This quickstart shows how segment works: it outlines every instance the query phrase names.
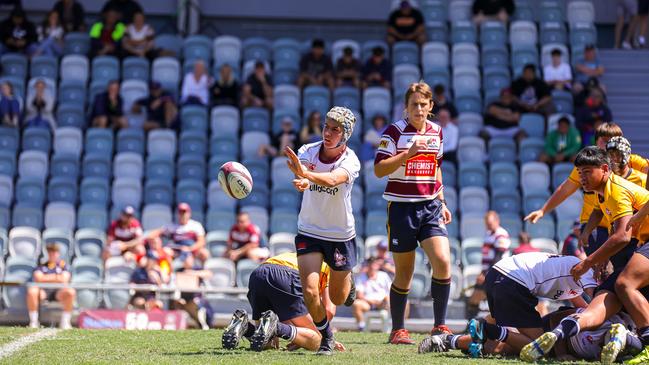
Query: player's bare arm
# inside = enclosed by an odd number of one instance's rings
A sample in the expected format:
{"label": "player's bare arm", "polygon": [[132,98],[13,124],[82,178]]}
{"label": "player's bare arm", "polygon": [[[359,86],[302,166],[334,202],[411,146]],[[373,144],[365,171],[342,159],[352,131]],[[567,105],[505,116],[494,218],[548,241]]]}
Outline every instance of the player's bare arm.
{"label": "player's bare arm", "polygon": [[[287,164],[290,170],[299,178],[305,179],[318,185],[329,187],[335,187],[349,181],[349,175],[346,170],[339,168],[327,173],[312,172],[306,169],[304,165],[300,163],[299,158],[291,148],[287,146],[285,152],[288,158]],[[304,186],[304,182],[300,182],[300,188]]]}
{"label": "player's bare arm", "polygon": [[535,223],[539,221],[543,216],[553,210],[570,196],[578,190],[580,186],[574,182],[568,179],[566,179],[552,194],[544,204],[542,208],[534,211],[530,213],[525,217],[525,221],[530,221],[531,223]]}
{"label": "player's bare arm", "polygon": [[582,247],[588,247],[589,238],[592,233],[597,227],[600,223],[603,217],[602,211],[598,209],[594,209],[592,212],[586,225],[582,231],[579,240],[579,245]]}
{"label": "player's bare arm", "polygon": [[626,228],[628,232],[628,230],[632,230],[636,231],[640,229],[643,221],[649,213],[649,204],[645,204],[643,207],[630,218]]}
{"label": "player's bare arm", "polygon": [[380,178],[384,177],[391,174],[396,171],[399,167],[405,164],[406,160],[412,157],[422,150],[427,149],[428,142],[423,139],[419,139],[414,141],[408,151],[405,151],[380,161],[374,165],[374,171],[376,176]]}

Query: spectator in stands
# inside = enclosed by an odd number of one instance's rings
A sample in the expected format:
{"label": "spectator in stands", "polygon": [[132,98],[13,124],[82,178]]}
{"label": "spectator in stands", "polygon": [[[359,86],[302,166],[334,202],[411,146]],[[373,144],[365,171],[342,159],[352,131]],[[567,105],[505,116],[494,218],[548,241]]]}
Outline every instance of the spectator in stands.
{"label": "spectator in stands", "polygon": [[50,11],[42,23],[37,29],[38,37],[38,45],[34,53],[34,56],[43,55],[55,57],[61,56],[63,51],[63,39],[65,31],[60,21],[59,14],[54,11]]}
{"label": "spectator in stands", "polygon": [[295,122],[289,117],[287,116],[282,119],[281,126],[281,130],[271,138],[271,144],[262,144],[259,148],[259,156],[269,156],[273,157],[285,155],[285,147],[289,147],[293,150],[297,149],[298,137],[297,133],[294,128]]}
{"label": "spectator in stands", "polygon": [[515,5],[513,0],[474,0],[472,7],[473,21],[478,25],[485,21],[498,21],[507,23],[509,19],[514,13],[515,9]]}
{"label": "spectator in stands", "polygon": [[[160,286],[170,283],[170,276],[161,269],[158,260],[157,254],[153,251],[147,251],[146,255],[141,256],[138,261],[138,265],[132,274],[130,279],[130,283],[137,284],[148,284]],[[151,291],[136,291],[131,298],[130,303],[134,308],[143,310],[164,309],[163,302],[156,298],[156,293]]]}
{"label": "spectator in stands", "polygon": [[122,209],[119,218],[112,222],[107,232],[107,244],[102,255],[105,261],[110,257],[123,256],[128,261],[134,262],[137,256],[141,256],[145,254],[145,249],[142,238],[143,232],[140,222],[134,217],[135,211],[132,206],[127,206]]}
{"label": "spectator in stands", "polygon": [[356,299],[353,303],[352,307],[353,315],[356,320],[359,331],[365,330],[365,313],[374,310],[385,310],[389,309],[389,294],[392,280],[388,274],[380,270],[381,261],[372,256],[367,262],[367,270],[357,275],[355,279],[356,291]]}
{"label": "spectator in stands", "polygon": [[572,87],[572,73],[570,65],[563,61],[562,56],[562,50],[556,48],[551,51],[551,64],[544,66],[544,81],[551,87],[558,90],[570,90]]}
{"label": "spectator in stands", "polygon": [[152,60],[158,56],[167,55],[172,55],[172,53],[155,48],[154,40],[155,34],[153,27],[146,23],[144,14],[140,11],[136,11],[133,16],[133,22],[127,26],[124,38],[122,43],[124,51],[128,55],[145,58]]}
{"label": "spectator in stands", "polygon": [[448,110],[450,114],[451,120],[455,123],[457,123],[457,119],[459,114],[457,109],[452,101],[448,100],[445,93],[445,88],[443,84],[438,84],[434,86],[433,93],[433,99],[434,103],[433,107],[432,112],[435,115],[443,108]]}
{"label": "spectator in stands", "polygon": [[[388,244],[387,239],[383,239],[377,244],[376,260],[379,264],[380,270],[387,273],[392,279],[395,273],[395,266],[394,261],[388,249]],[[370,266],[367,262],[365,266]]]}
{"label": "spectator in stands", "polygon": [[92,126],[100,128],[110,128],[117,129],[126,128],[128,124],[127,120],[123,113],[123,100],[120,94],[120,83],[116,80],[111,80],[107,86],[107,90],[96,95],[95,98],[91,114]]}
{"label": "spectator in stands", "polygon": [[517,103],[524,112],[531,112],[543,114],[547,116],[554,111],[554,107],[549,87],[543,80],[537,77],[536,72],[536,66],[533,64],[526,64],[523,70],[522,76],[512,82],[511,88]]}
{"label": "spectator in stands", "polygon": [[480,302],[486,299],[486,295],[484,287],[485,276],[487,272],[492,266],[503,258],[508,256],[511,243],[509,234],[500,224],[500,218],[497,212],[493,211],[488,211],[485,216],[485,223],[486,231],[484,241],[482,248],[482,271],[476,279],[475,288],[473,293],[469,299],[467,304],[468,306],[467,311],[470,313],[477,313]]}
{"label": "spectator in stands", "polygon": [[579,59],[576,64],[576,81],[574,85],[575,94],[581,92],[590,79],[595,79],[603,90],[605,88],[599,82],[599,78],[603,75],[605,71],[604,67],[597,56],[596,47],[592,44],[585,45],[583,58]]}
{"label": "spectator in stands", "polygon": [[392,45],[396,42],[405,41],[410,41],[415,42],[420,46],[426,42],[426,36],[424,24],[424,18],[421,12],[417,9],[413,8],[409,1],[401,1],[399,8],[393,11],[390,15],[388,21],[387,40],[388,44]]}
{"label": "spectator in stands", "polygon": [[14,93],[13,85],[10,82],[6,81],[0,84],[0,124],[7,126],[15,127],[19,127],[19,120],[21,113],[19,100]]}
{"label": "spectator in stands", "polygon": [[121,56],[121,42],[126,30],[125,25],[119,21],[119,13],[113,10],[107,10],[101,14],[103,14],[102,20],[93,24],[89,33],[91,40],[91,57],[106,55],[114,56],[118,57]]}
{"label": "spectator in stands", "polygon": [[168,92],[164,90],[158,81],[151,81],[149,85],[149,95],[136,101],[132,107],[133,114],[141,114],[144,108],[146,112],[146,120],[143,127],[146,132],[155,129],[162,128],[173,129],[177,127],[178,117],[178,109],[175,101],[172,95]]}
{"label": "spectator in stands", "polygon": [[21,53],[31,55],[35,50],[37,38],[36,28],[33,23],[28,20],[25,11],[19,6],[14,8],[7,19],[0,23],[0,34],[4,48],[4,52],[8,52]]}
{"label": "spectator in stands", "polygon": [[[615,41],[614,46],[617,50],[621,45],[623,49],[629,50],[633,48],[631,44],[632,38],[635,34],[638,21],[637,17],[638,9],[638,0],[617,0],[616,3],[617,17],[614,32]],[[626,36],[622,42],[622,33],[627,16],[629,20]]]}
{"label": "spectator in stands", "polygon": [[361,153],[361,160],[364,161],[373,160],[377,148],[380,142],[380,139],[383,133],[388,126],[387,120],[385,116],[378,114],[380,115],[375,115],[372,119],[372,127],[368,129],[365,133],[364,138],[364,142]]}
{"label": "spectator in stands", "polygon": [[183,105],[201,105],[205,106],[209,105],[209,88],[212,82],[211,77],[207,74],[205,62],[199,59],[194,62],[193,71],[186,74],[183,80],[181,92],[181,101]]}
{"label": "spectator in stands", "polygon": [[298,80],[298,87],[301,88],[311,85],[318,85],[327,87],[333,90],[334,84],[333,71],[334,71],[331,59],[325,52],[324,45],[324,41],[320,39],[313,39],[312,46],[310,52],[302,56],[299,67],[300,73]]}
{"label": "spectator in stands", "polygon": [[445,161],[449,161],[457,164],[457,151],[459,139],[459,130],[456,124],[451,119],[451,114],[450,110],[446,108],[442,108],[436,113],[438,123],[442,128],[442,133],[444,145],[443,156]]}
{"label": "spectator in stands", "polygon": [[46,84],[42,79],[38,79],[35,84],[34,91],[29,91],[25,105],[26,109],[25,126],[27,128],[36,127],[45,128],[53,132],[56,127],[53,112],[55,102],[54,98],[46,89]]}
{"label": "spectator in stands", "polygon": [[594,135],[595,130],[599,124],[612,121],[612,115],[610,110],[605,103],[603,93],[598,89],[594,88],[590,92],[584,106],[577,108],[575,115],[577,128],[579,129],[582,134],[582,140],[586,145],[590,145]]}
{"label": "spectator in stands", "polygon": [[241,103],[243,107],[264,107],[268,109],[273,109],[273,85],[272,78],[266,72],[264,62],[260,61],[256,61],[253,73],[248,77],[242,88],[242,92]]}
{"label": "spectator in stands", "polygon": [[87,30],[84,22],[85,18],[85,11],[82,4],[74,0],[59,0],[54,6],[52,10],[59,14],[59,18],[64,28],[65,32],[78,32]]}
{"label": "spectator in stands", "polygon": [[[191,208],[188,203],[180,202],[177,208],[177,223],[171,223],[159,229],[153,230],[149,235],[150,245],[154,247],[162,247],[165,255],[181,261],[184,269],[191,270],[195,265],[195,258],[204,263],[209,257],[209,253],[205,247],[205,231],[201,223],[191,219]],[[169,239],[169,243],[163,247],[162,242],[161,238]]]}
{"label": "spectator in stands", "polygon": [[213,85],[211,90],[212,102],[213,106],[224,105],[228,105],[238,107],[240,102],[239,97],[239,84],[234,76],[232,68],[229,64],[225,64],[220,67],[219,73],[219,77]]}
{"label": "spectator in stands", "polygon": [[[76,295],[76,291],[72,288],[50,289],[42,289],[35,287],[27,287],[26,298],[26,303],[29,314],[30,328],[39,328],[39,303],[44,300],[53,301],[55,300],[61,303],[63,307],[60,324],[61,329],[71,329],[71,317]],[[59,243],[49,243],[46,245],[47,257],[47,261],[43,264],[37,267],[33,272],[32,281],[36,283],[48,283],[65,284],[70,282],[70,272],[67,263],[60,258]]]}
{"label": "spectator in stands", "polygon": [[532,245],[531,242],[531,238],[530,236],[527,232],[521,231],[518,236],[519,242],[519,246],[513,250],[513,254],[515,255],[523,253],[532,252],[539,252],[540,250]]}
{"label": "spectator in stands", "polygon": [[372,55],[365,64],[362,70],[363,83],[362,86],[363,88],[379,86],[390,89],[391,85],[392,67],[389,61],[385,57],[385,51],[382,47],[378,46],[372,49]]}
{"label": "spectator in stands", "polygon": [[307,120],[300,132],[300,143],[301,145],[315,142],[322,139],[322,134],[322,118],[320,112],[316,111],[311,111],[308,116]]}
{"label": "spectator in stands", "polygon": [[520,141],[526,137],[525,132],[519,127],[519,123],[521,114],[521,109],[515,100],[510,88],[503,88],[500,93],[500,99],[492,103],[488,106],[485,118],[485,125],[481,134],[483,138],[488,139],[494,137],[504,137],[515,138]]}
{"label": "spectator in stands", "polygon": [[351,86],[357,88],[359,88],[361,65],[358,59],[354,58],[352,47],[345,47],[343,50],[343,56],[338,59],[336,66],[336,87],[347,86]]}
{"label": "spectator in stands", "polygon": [[137,12],[143,12],[142,8],[137,1],[131,0],[108,0],[104,5],[102,9],[102,13],[109,11],[113,11],[117,12],[119,20],[124,23],[128,24],[132,22],[134,17]]}
{"label": "spectator in stands", "polygon": [[563,162],[573,162],[582,145],[580,132],[576,128],[572,126],[568,117],[562,116],[558,121],[557,129],[550,132],[546,135],[544,150],[539,157],[539,161],[551,164]]}
{"label": "spectator in stands", "polygon": [[237,263],[240,259],[250,259],[259,262],[269,257],[269,251],[265,248],[260,248],[261,233],[259,228],[251,222],[248,213],[240,212],[237,216],[237,222],[231,227],[227,244],[227,249],[223,256]]}
{"label": "spectator in stands", "polygon": [[583,260],[586,259],[586,255],[584,251],[579,243],[579,239],[581,232],[581,224],[578,218],[573,222],[571,233],[564,239],[563,246],[561,254],[564,255],[577,257]]}

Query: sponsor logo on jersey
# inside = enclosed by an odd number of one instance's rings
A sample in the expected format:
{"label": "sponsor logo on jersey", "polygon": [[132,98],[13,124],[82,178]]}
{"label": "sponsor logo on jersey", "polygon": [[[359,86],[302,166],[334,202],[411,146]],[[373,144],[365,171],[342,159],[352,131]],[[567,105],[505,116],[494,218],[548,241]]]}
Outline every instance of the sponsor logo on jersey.
{"label": "sponsor logo on jersey", "polygon": [[564,293],[564,291],[562,290],[557,290],[556,294],[553,297],[554,300],[556,300],[561,297]]}
{"label": "sponsor logo on jersey", "polygon": [[314,171],[316,167],[316,165],[314,163],[307,162],[305,163],[307,168],[309,169],[307,170]]}
{"label": "sponsor logo on jersey", "polygon": [[302,250],[306,249],[307,244],[304,242],[300,242],[296,243],[296,249],[298,250]]}
{"label": "sponsor logo on jersey", "polygon": [[317,185],[315,184],[311,184],[309,190],[314,192],[325,193],[330,195],[335,196],[339,190],[338,186],[333,188]]}
{"label": "sponsor logo on jersey", "polygon": [[436,158],[434,154],[420,154],[422,155],[417,155],[407,160],[406,165],[405,172],[405,176],[415,176],[430,177],[435,176],[437,168],[437,163]]}
{"label": "sponsor logo on jersey", "polygon": [[570,289],[568,293],[573,296],[576,296],[580,294],[574,289]]}
{"label": "sponsor logo on jersey", "polygon": [[399,242],[398,243],[398,239],[394,238],[393,240],[392,238],[392,245],[397,246],[398,246]]}
{"label": "sponsor logo on jersey", "polygon": [[347,261],[346,257],[340,253],[338,249],[336,248],[334,252],[334,262],[336,267],[340,267],[345,266],[345,265]]}

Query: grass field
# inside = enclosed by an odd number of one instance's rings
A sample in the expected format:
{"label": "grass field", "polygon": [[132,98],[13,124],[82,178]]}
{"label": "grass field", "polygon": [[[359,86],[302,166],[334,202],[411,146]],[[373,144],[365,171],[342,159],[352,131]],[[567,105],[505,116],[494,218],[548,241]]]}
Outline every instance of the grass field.
{"label": "grass field", "polygon": [[[337,339],[346,345],[348,352],[338,354],[329,358],[323,358],[302,350],[294,352],[280,351],[251,352],[247,348],[248,344],[245,340],[242,347],[232,352],[221,349],[220,338],[222,331],[214,330],[207,332],[194,330],[182,331],[147,331],[69,330],[60,332],[54,337],[32,344],[11,356],[0,360],[0,364],[114,364],[215,364],[300,364],[304,363],[331,364],[458,364],[463,365],[482,364],[486,365],[507,364],[523,364],[515,359],[507,359],[495,357],[482,359],[468,359],[457,350],[446,354],[417,355],[415,346],[387,346],[385,334],[337,333]],[[32,331],[21,328],[0,328],[0,341],[4,344]],[[424,335],[415,335],[418,342]]]}

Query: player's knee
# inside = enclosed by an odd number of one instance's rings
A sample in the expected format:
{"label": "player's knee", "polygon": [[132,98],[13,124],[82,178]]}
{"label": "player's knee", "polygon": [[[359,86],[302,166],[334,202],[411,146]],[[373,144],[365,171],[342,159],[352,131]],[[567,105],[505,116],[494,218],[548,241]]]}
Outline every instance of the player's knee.
{"label": "player's knee", "polygon": [[330,298],[333,304],[337,306],[341,305],[346,301],[347,295],[346,295],[340,291],[334,292],[330,292]]}
{"label": "player's knee", "polygon": [[[319,299],[319,291],[317,287],[313,288],[308,287],[304,289],[303,294],[305,302],[308,305],[312,305],[318,303]],[[333,297],[332,300],[333,302]]]}
{"label": "player's knee", "polygon": [[40,288],[36,287],[29,287],[27,290],[27,295],[30,296],[38,296],[40,291]]}
{"label": "player's knee", "polygon": [[635,289],[630,281],[625,278],[624,276],[620,276],[616,281],[614,287],[617,294],[619,295],[622,293]]}

